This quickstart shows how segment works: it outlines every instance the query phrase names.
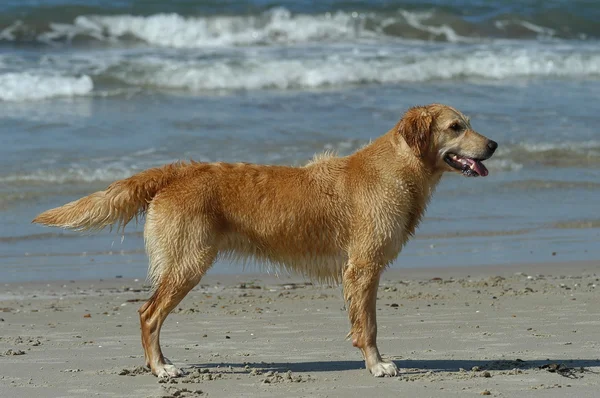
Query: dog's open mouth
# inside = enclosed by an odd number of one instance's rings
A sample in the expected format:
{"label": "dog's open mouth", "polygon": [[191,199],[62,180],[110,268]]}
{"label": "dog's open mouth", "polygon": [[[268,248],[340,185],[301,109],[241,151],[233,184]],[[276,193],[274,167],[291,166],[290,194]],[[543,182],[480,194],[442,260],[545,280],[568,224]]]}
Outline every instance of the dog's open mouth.
{"label": "dog's open mouth", "polygon": [[456,169],[461,171],[465,175],[471,177],[483,176],[484,177],[488,175],[488,170],[479,159],[470,158],[466,157],[462,157],[456,154],[452,153],[448,153],[443,159],[452,167]]}

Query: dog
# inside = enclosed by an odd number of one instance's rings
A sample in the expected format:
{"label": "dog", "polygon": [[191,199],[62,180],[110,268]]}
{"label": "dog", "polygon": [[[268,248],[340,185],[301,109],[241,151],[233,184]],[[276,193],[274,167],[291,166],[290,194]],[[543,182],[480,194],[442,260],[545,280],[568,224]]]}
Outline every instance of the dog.
{"label": "dog", "polygon": [[450,106],[433,104],[409,108],[399,122],[385,134],[348,156],[340,157],[330,153],[319,155],[302,167],[232,163],[181,162],[150,169],[111,184],[104,190],[40,214],[32,222],[76,230],[98,230],[115,225],[121,229],[133,219],[145,215],[144,239],[149,261],[148,275],[154,286],[152,297],[139,308],[142,341],[146,364],[157,377],[177,377],[184,373],[164,357],[159,342],[160,330],[167,316],[198,283],[217,258],[251,258],[290,271],[298,272],[314,280],[341,283],[351,326],[348,336],[363,355],[367,369],[375,376],[396,376],[399,372],[395,363],[383,360],[377,347],[376,300],[380,276],[415,232],[435,188],[444,172],[457,172],[469,177],[488,176],[488,171],[481,161],[491,158],[498,144],[473,130],[469,118]]}

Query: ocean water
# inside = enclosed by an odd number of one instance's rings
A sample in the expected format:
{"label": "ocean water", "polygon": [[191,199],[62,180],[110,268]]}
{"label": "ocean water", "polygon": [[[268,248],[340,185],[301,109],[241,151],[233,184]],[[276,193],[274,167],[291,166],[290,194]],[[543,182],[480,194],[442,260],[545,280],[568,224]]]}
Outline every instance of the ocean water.
{"label": "ocean water", "polygon": [[[446,175],[436,193],[420,228],[393,266],[407,267],[499,264],[600,259],[600,23],[600,3],[582,0],[526,1],[319,1],[141,1],[12,0],[0,3],[0,282],[146,276],[141,225],[129,225],[123,235],[108,231],[88,236],[30,224],[31,219],[41,211],[78,198],[143,169],[178,160],[237,161],[300,165],[317,152],[333,149],[343,156],[390,129],[409,106],[434,102],[451,104],[471,116],[475,129],[500,143],[496,155],[487,163],[491,175],[471,180],[457,175]],[[239,265],[219,261],[211,272],[240,272]]]}

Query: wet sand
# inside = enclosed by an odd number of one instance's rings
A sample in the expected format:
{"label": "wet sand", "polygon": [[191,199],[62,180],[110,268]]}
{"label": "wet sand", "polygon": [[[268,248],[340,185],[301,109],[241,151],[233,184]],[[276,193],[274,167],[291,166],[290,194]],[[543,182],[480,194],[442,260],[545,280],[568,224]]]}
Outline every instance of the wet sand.
{"label": "wet sand", "polygon": [[137,309],[151,293],[143,280],[122,279],[19,284],[5,284],[0,291],[0,397],[161,397],[166,396],[259,397],[280,396],[351,397],[380,396],[433,397],[464,396],[533,397],[596,397],[600,382],[600,262],[451,268],[388,270],[380,286],[378,305],[379,345],[384,357],[395,361],[402,369],[400,377],[377,379],[368,374],[358,351],[344,338],[349,328],[340,287],[311,284],[299,277],[250,274],[207,276],[168,318],[161,337],[164,354],[189,373],[183,378],[160,381],[143,368]]}

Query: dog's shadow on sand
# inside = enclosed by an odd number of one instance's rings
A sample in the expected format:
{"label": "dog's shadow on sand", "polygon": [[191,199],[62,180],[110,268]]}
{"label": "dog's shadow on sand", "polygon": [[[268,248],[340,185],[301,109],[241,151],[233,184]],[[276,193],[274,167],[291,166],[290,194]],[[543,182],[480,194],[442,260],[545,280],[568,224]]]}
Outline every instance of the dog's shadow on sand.
{"label": "dog's shadow on sand", "polygon": [[[540,369],[561,374],[566,370],[584,370],[590,373],[589,367],[600,367],[600,359],[575,359],[551,358],[543,360],[523,360],[519,359],[511,360],[394,360],[395,364],[401,369],[401,374],[417,374],[429,372],[460,372],[473,369],[484,370],[531,370]],[[257,368],[263,371],[285,372],[289,371],[309,373],[322,372],[332,372],[365,369],[364,361],[320,361],[314,362],[270,363],[260,362],[254,363],[248,362],[238,363],[232,362],[196,364],[191,364],[187,370],[192,370],[196,368],[213,368],[217,367],[231,369],[230,373],[248,373],[243,368]]]}

